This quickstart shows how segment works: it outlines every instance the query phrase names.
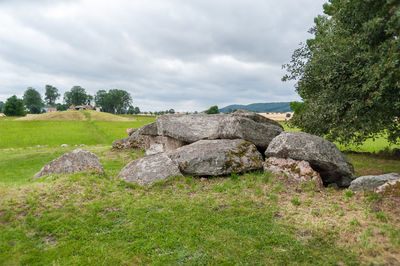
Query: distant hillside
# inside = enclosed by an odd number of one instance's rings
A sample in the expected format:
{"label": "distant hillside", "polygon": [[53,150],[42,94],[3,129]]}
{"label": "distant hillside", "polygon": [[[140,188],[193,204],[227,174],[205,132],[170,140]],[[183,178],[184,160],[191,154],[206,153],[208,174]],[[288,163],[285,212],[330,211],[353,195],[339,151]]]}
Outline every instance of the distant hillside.
{"label": "distant hillside", "polygon": [[275,102],[273,103],[255,103],[247,105],[230,105],[223,108],[219,109],[220,112],[228,113],[230,108],[232,110],[236,110],[241,109],[260,113],[279,112],[293,112],[290,108],[290,102]]}

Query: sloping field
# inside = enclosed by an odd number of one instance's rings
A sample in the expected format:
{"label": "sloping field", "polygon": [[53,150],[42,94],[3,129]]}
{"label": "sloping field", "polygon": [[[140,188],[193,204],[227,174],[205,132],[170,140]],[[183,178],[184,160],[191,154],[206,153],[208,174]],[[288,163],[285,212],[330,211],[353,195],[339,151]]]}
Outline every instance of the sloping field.
{"label": "sloping field", "polygon": [[55,120],[76,121],[92,120],[95,121],[133,121],[136,119],[132,118],[123,117],[107,113],[102,112],[90,111],[58,111],[53,113],[33,114],[28,114],[27,116],[15,119],[19,121],[46,120]]}
{"label": "sloping field", "polygon": [[[104,116],[96,116],[95,112],[84,112],[80,113],[71,111],[71,114],[67,114],[66,118],[70,118],[76,115],[81,115],[85,118],[74,120],[58,120],[54,119],[44,120],[10,120],[0,119],[0,149],[8,148],[29,147],[33,147],[39,145],[59,145],[63,144],[74,145],[84,144],[89,145],[93,145],[102,144],[111,145],[113,140],[119,139],[127,136],[126,128],[138,128],[155,120],[155,117],[142,117],[122,118],[122,120],[118,120],[120,117],[114,115],[106,114]],[[100,120],[101,117],[105,120]]]}

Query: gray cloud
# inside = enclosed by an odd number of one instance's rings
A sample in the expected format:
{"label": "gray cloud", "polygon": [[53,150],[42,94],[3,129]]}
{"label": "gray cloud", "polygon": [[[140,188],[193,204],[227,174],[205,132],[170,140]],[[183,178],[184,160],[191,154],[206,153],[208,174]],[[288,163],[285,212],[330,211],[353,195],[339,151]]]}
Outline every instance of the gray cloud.
{"label": "gray cloud", "polygon": [[279,81],[283,74],[280,66],[289,61],[292,52],[300,42],[309,37],[307,30],[312,26],[314,17],[321,12],[323,0],[283,0],[279,1],[249,0],[194,0],[190,1],[176,0],[131,1],[127,0],[105,1],[96,0],[24,1],[4,1],[0,2],[0,66],[0,100],[4,100],[13,94],[22,95],[26,87],[33,86],[43,93],[45,84],[52,84],[63,92],[75,85],[81,85],[93,94],[100,89],[120,88],[128,90],[133,96],[134,104],[145,110],[161,110],[169,108],[188,111],[202,110],[215,103],[221,106],[235,103],[246,104],[254,102],[287,101],[298,99],[292,84]]}

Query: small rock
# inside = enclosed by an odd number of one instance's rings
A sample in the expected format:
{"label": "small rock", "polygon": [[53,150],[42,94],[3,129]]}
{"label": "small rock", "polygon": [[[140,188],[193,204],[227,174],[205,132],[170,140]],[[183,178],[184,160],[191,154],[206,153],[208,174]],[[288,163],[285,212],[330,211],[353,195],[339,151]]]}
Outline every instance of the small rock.
{"label": "small rock", "polygon": [[352,181],[350,186],[349,189],[355,191],[360,190],[364,190],[373,191],[384,184],[389,181],[395,180],[399,180],[400,178],[400,174],[394,173],[388,173],[390,174],[362,176]]}
{"label": "small rock", "polygon": [[97,156],[89,151],[78,149],[74,150],[74,151],[67,153],[60,157],[50,162],[43,167],[39,173],[35,174],[34,178],[42,177],[46,175],[53,174],[69,174],[79,172],[90,171],[94,171],[103,174],[104,171]]}
{"label": "small rock", "polygon": [[61,147],[68,147],[68,145],[66,144],[62,144]]}

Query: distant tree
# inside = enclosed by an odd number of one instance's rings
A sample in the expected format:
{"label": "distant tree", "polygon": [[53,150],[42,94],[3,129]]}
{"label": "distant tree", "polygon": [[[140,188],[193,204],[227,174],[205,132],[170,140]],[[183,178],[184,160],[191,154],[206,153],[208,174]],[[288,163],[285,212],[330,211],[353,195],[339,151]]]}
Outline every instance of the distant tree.
{"label": "distant tree", "polygon": [[204,112],[207,114],[218,114],[219,112],[218,106],[212,106],[207,110]]}
{"label": "distant tree", "polygon": [[0,113],[2,113],[4,106],[4,102],[0,101]]}
{"label": "distant tree", "polygon": [[42,109],[44,105],[40,94],[38,91],[33,88],[29,87],[25,92],[23,96],[23,100],[25,107],[28,111],[29,113],[33,114],[37,114],[41,113],[41,109]]}
{"label": "distant tree", "polygon": [[88,96],[86,93],[85,89],[79,86],[73,86],[70,91],[65,92],[64,97],[64,102],[69,106],[73,104],[76,105],[84,105],[86,104],[88,100]]}
{"label": "distant tree", "polygon": [[26,114],[24,110],[24,103],[22,99],[18,99],[14,94],[12,97],[8,98],[4,106],[4,114],[8,116],[25,116]]}
{"label": "distant tree", "polygon": [[45,100],[46,104],[50,106],[54,106],[56,105],[55,101],[59,98],[60,94],[58,93],[58,89],[55,87],[51,85],[46,85],[45,88]]}
{"label": "distant tree", "polygon": [[57,103],[56,106],[56,110],[59,111],[64,111],[68,109],[69,107],[69,105],[67,104],[63,104]]}
{"label": "distant tree", "polygon": [[170,114],[174,114],[175,112],[175,110],[173,109],[171,109],[167,112]]}
{"label": "distant tree", "polygon": [[96,106],[101,106],[104,112],[115,113],[119,114],[126,113],[129,109],[131,105],[132,101],[132,99],[130,95],[127,91],[116,89],[110,89],[109,92],[108,92],[104,90],[100,90],[96,93],[95,98]]}
{"label": "distant tree", "polygon": [[198,111],[194,111],[194,114],[198,114]]}
{"label": "distant tree", "polygon": [[134,109],[134,113],[137,114],[141,113],[140,112],[140,111],[139,107],[135,107]]}

